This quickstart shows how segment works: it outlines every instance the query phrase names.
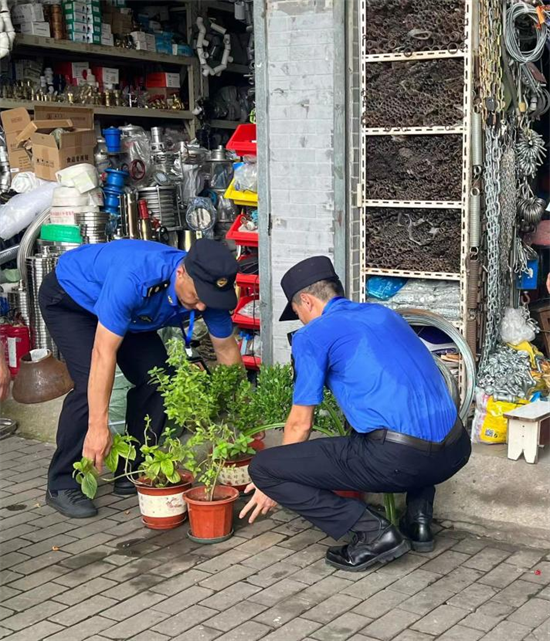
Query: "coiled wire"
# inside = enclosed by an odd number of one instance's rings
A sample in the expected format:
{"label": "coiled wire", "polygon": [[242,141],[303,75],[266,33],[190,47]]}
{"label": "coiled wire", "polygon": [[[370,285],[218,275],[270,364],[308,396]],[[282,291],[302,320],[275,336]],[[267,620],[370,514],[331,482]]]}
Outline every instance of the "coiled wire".
{"label": "coiled wire", "polygon": [[[504,21],[504,33],[505,45],[508,52],[517,62],[525,64],[531,62],[537,61],[542,55],[544,51],[547,34],[547,28],[546,24],[539,25],[538,15],[534,6],[525,4],[522,1],[511,5],[505,12]],[[533,22],[533,31],[532,35],[536,40],[535,46],[531,50],[523,51],[521,47],[521,36],[519,33],[519,27],[516,23],[517,20],[526,16]]]}
{"label": "coiled wire", "polygon": [[427,311],[412,309],[397,310],[402,316],[406,322],[413,326],[425,326],[434,327],[445,333],[453,342],[456,346],[462,358],[465,370],[466,378],[466,390],[459,411],[460,417],[464,424],[469,414],[471,405],[474,399],[476,376],[476,369],[475,360],[468,344],[460,332],[450,323],[441,316]]}

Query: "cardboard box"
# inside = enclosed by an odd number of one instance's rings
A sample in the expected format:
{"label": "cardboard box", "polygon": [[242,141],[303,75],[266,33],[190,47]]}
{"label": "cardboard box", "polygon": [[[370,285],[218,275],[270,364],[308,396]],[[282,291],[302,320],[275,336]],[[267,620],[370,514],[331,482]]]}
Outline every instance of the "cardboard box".
{"label": "cardboard box", "polygon": [[146,88],[174,88],[179,89],[181,86],[180,77],[179,73],[158,72],[156,73],[151,73],[146,75]]}
{"label": "cardboard box", "polygon": [[44,37],[51,37],[50,26],[48,22],[25,22],[20,25],[20,29],[22,34],[33,35]]}
{"label": "cardboard box", "polygon": [[132,32],[131,35],[137,50],[144,50],[154,52],[156,52],[156,45],[155,36],[151,34],[147,34],[142,32]]}
{"label": "cardboard box", "polygon": [[36,104],[35,109],[35,118],[38,120],[71,120],[76,129],[94,129],[94,120],[93,109],[89,108],[78,108],[61,106],[53,104]]}
{"label": "cardboard box", "polygon": [[101,84],[106,85],[115,85],[120,82],[119,69],[115,68],[101,67],[92,65],[92,72],[95,76],[97,81]]}
{"label": "cardboard box", "polygon": [[114,45],[114,37],[111,33],[111,35],[102,35],[101,38],[101,43],[99,43],[103,46],[109,46],[113,47]]}
{"label": "cardboard box", "polygon": [[114,13],[112,19],[111,23],[112,33],[119,35],[127,35],[131,33],[133,28],[133,21],[131,16],[126,14],[118,13]]}
{"label": "cardboard box", "polygon": [[14,173],[17,171],[32,171],[32,163],[31,159],[26,151],[18,147],[17,137],[28,125],[31,121],[30,115],[26,109],[21,107],[19,108],[3,111],[0,116],[5,134],[11,171]]}
{"label": "cardboard box", "polygon": [[54,122],[51,120],[36,120],[30,121],[20,133],[16,137],[16,142],[19,148],[28,147],[27,143],[29,142],[33,134],[39,132],[39,131],[43,133],[47,131],[49,132],[57,128],[61,128],[72,129],[74,126],[72,121],[68,119],[60,120]]}
{"label": "cardboard box", "polygon": [[69,78],[73,84],[77,84],[78,79],[81,79],[86,77],[89,67],[89,63],[85,62],[64,62],[55,64],[54,69],[56,74],[62,75],[66,78]]}
{"label": "cardboard box", "polygon": [[37,177],[47,180],[55,181],[57,171],[76,164],[85,163],[94,164],[94,151],[96,143],[96,136],[93,130],[79,130],[61,134],[58,145],[56,140],[51,134],[35,132],[31,138],[34,171]]}
{"label": "cardboard box", "polygon": [[43,22],[45,21],[42,4],[27,3],[29,4],[21,4],[13,6],[11,13],[12,22],[15,24],[20,24],[24,22],[30,23],[35,22]]}
{"label": "cardboard box", "polygon": [[104,36],[111,36],[112,34],[112,29],[110,23],[102,23],[101,28],[101,35]]}
{"label": "cardboard box", "polygon": [[82,1],[75,1],[67,2],[63,4],[63,9],[65,13],[77,12],[90,14],[94,14],[101,15],[101,7],[99,1],[90,1],[92,0],[84,2]]}
{"label": "cardboard box", "polygon": [[180,90],[171,88],[152,88],[147,90],[148,94],[148,102],[153,102],[156,100],[166,100],[174,96],[179,96]]}

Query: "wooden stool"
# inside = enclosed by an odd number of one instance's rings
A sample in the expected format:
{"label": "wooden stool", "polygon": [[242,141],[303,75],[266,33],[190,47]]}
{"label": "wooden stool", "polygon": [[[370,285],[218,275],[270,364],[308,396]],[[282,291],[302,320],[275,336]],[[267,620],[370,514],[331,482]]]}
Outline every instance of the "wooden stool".
{"label": "wooden stool", "polygon": [[541,428],[541,423],[550,416],[550,402],[536,401],[536,402],[521,406],[503,415],[508,419],[508,458],[517,461],[522,453],[528,463],[537,463],[538,459],[538,449],[540,444]]}

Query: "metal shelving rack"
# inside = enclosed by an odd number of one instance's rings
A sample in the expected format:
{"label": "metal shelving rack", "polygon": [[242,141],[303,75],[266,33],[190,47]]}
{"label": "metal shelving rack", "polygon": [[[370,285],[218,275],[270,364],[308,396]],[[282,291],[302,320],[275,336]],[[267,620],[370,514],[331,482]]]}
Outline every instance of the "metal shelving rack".
{"label": "metal shelving rack", "polygon": [[[469,240],[469,206],[471,183],[470,139],[473,80],[473,48],[474,0],[465,0],[465,37],[463,49],[454,51],[426,51],[410,53],[397,53],[365,54],[365,44],[367,37],[367,11],[366,0],[361,0],[359,32],[359,40],[361,48],[361,73],[360,82],[361,96],[368,89],[365,85],[367,67],[370,63],[381,62],[403,62],[429,60],[440,60],[453,58],[464,59],[463,123],[456,126],[362,128],[361,133],[360,171],[361,181],[358,190],[358,206],[361,212],[360,224],[361,262],[362,285],[360,295],[363,302],[366,298],[366,281],[368,276],[375,275],[397,276],[411,278],[456,281],[460,282],[461,320],[454,323],[464,335],[468,322],[475,322],[468,319],[467,294],[467,261],[470,253]],[[365,192],[367,174],[365,141],[368,136],[393,135],[445,135],[448,134],[462,134],[462,196],[460,201],[377,200],[369,198],[369,194]],[[434,209],[459,209],[461,213],[460,252],[460,273],[429,272],[367,267],[366,220],[369,207],[415,208]]]}

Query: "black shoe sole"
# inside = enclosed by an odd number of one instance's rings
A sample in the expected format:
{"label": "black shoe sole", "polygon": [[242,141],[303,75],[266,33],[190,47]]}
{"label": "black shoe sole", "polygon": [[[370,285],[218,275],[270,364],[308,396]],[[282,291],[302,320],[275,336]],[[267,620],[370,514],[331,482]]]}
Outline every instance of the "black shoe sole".
{"label": "black shoe sole", "polygon": [[419,542],[413,541],[409,539],[411,546],[413,551],[417,552],[424,553],[432,552],[435,547],[435,541]]}
{"label": "black shoe sole", "polygon": [[54,500],[50,498],[49,494],[46,494],[46,504],[51,507],[64,516],[68,518],[75,519],[82,519],[91,518],[98,515],[98,510],[96,509],[94,513],[92,513],[85,515],[77,515],[61,508]]}
{"label": "black shoe sole", "polygon": [[117,496],[124,497],[132,496],[137,495],[137,490],[134,486],[126,488],[122,488],[118,487],[115,485],[112,493]]}
{"label": "black shoe sole", "polygon": [[351,566],[344,564],[340,564],[331,560],[326,557],[326,563],[340,570],[352,572],[358,572],[363,571],[376,564],[380,564],[383,565],[392,561],[402,556],[410,551],[410,546],[407,540],[403,540],[399,545],[379,555],[360,565],[355,566]]}

